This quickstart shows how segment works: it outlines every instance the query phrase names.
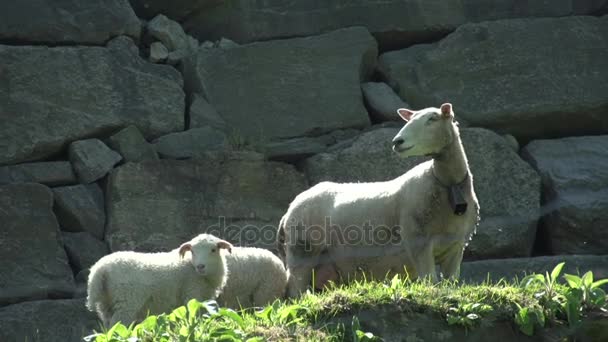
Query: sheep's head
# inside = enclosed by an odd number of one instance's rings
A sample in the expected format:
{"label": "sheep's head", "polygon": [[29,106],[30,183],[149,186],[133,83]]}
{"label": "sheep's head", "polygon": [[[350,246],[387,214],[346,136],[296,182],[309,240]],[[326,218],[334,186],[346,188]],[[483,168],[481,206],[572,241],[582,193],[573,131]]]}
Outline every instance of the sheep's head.
{"label": "sheep's head", "polygon": [[190,252],[192,256],[191,261],[193,266],[198,273],[202,275],[216,274],[218,272],[223,272],[225,268],[224,262],[222,254],[222,250],[226,250],[231,254],[233,246],[229,242],[220,239],[212,235],[206,234],[201,234],[192,240],[181,245],[179,249],[179,254],[181,258],[184,258],[186,252]]}
{"label": "sheep's head", "polygon": [[430,155],[434,155],[438,153],[445,147],[452,142],[454,138],[453,134],[454,116],[451,103],[445,103],[439,108],[432,107],[416,111],[400,108],[397,112],[407,123],[399,132],[392,141],[394,151],[403,157]]}

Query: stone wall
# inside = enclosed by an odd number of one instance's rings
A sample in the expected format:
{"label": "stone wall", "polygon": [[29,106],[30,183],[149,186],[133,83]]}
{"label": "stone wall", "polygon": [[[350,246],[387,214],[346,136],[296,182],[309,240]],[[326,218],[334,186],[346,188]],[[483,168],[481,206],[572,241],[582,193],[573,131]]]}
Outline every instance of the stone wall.
{"label": "stone wall", "polygon": [[104,255],[117,250],[159,251],[172,249],[196,234],[210,231],[236,243],[274,249],[277,222],[297,194],[320,181],[359,182],[391,180],[425,159],[399,159],[390,149],[390,141],[401,125],[394,111],[401,106],[416,109],[453,102],[481,204],[481,223],[465,254],[464,277],[480,281],[489,269],[498,277],[519,275],[522,270],[541,271],[562,260],[606,276],[608,248],[608,24],[608,1],[495,1],[392,0],[386,1],[219,1],[111,0],[100,5],[88,0],[24,0],[0,5],[0,260],[0,340],[76,341],[99,326],[95,316],[84,308],[88,268]]}

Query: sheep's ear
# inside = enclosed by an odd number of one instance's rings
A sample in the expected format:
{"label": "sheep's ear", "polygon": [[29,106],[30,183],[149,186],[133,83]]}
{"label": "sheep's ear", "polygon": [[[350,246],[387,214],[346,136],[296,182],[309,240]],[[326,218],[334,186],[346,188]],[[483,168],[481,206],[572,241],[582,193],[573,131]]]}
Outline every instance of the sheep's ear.
{"label": "sheep's ear", "polygon": [[396,111],[399,115],[404,121],[408,122],[415,113],[414,111],[409,110],[405,108],[400,108]]}
{"label": "sheep's ear", "polygon": [[193,246],[189,243],[185,243],[181,245],[179,249],[179,254],[181,258],[184,258],[184,256],[187,251],[191,251],[192,247]]}
{"label": "sheep's ear", "polygon": [[229,242],[222,240],[217,243],[217,247],[220,249],[227,249],[229,253],[232,253],[232,247],[233,247]]}
{"label": "sheep's ear", "polygon": [[441,105],[440,110],[441,108],[441,113],[444,118],[453,118],[452,104],[450,103],[445,103]]}

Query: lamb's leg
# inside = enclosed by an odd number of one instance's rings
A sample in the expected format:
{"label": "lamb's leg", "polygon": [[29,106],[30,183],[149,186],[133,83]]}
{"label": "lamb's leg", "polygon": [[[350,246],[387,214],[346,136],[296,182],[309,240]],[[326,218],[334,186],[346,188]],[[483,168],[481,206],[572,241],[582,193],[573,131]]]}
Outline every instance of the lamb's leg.
{"label": "lamb's leg", "polygon": [[117,307],[110,320],[110,324],[109,328],[115,325],[116,323],[121,322],[123,325],[128,326],[137,319],[137,315],[138,307],[134,306],[130,306],[124,305],[126,306],[118,308]]}
{"label": "lamb's leg", "polygon": [[440,261],[441,270],[443,277],[453,279],[458,279],[460,275],[460,266],[462,261],[464,248],[461,244],[454,244],[450,249]]}

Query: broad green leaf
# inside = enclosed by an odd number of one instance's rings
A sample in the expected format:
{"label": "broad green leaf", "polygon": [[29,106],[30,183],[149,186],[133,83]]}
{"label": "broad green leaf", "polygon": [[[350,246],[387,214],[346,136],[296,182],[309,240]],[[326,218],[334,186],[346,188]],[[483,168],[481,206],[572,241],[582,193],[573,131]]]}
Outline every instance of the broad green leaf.
{"label": "broad green leaf", "polygon": [[474,313],[471,313],[466,316],[469,320],[475,320],[479,319],[480,316],[479,315]]}
{"label": "broad green leaf", "polygon": [[534,274],[526,276],[522,279],[521,286],[524,287],[524,288],[536,283],[544,283],[544,279],[543,275],[539,274]]}
{"label": "broad green leaf", "polygon": [[187,309],[190,317],[194,317],[197,313],[199,309],[200,309],[202,305],[199,301],[195,299],[191,299],[187,304]]}
{"label": "broad green leaf", "polygon": [[591,288],[596,288],[605,284],[608,284],[608,279],[603,279],[596,281],[592,283]]}
{"label": "broad green leaf", "polygon": [[589,271],[585,273],[582,278],[583,285],[587,288],[591,288],[591,287],[593,283],[593,275],[592,271]]}
{"label": "broad green leaf", "polygon": [[241,328],[245,327],[244,326],[244,322],[242,317],[237,313],[233,310],[225,308],[220,308],[218,314],[223,317],[225,317],[229,319],[235,323]]}
{"label": "broad green leaf", "polygon": [[606,302],[606,294],[604,290],[600,288],[592,288],[589,293],[592,304],[599,307],[603,306]]}
{"label": "broad green leaf", "polygon": [[558,278],[565,264],[565,262],[562,262],[555,266],[551,273],[551,278],[550,278],[552,282],[555,282]]}
{"label": "broad green leaf", "polygon": [[579,277],[575,275],[569,274],[564,274],[564,276],[563,277],[571,288],[580,288],[582,284],[582,279]]}

